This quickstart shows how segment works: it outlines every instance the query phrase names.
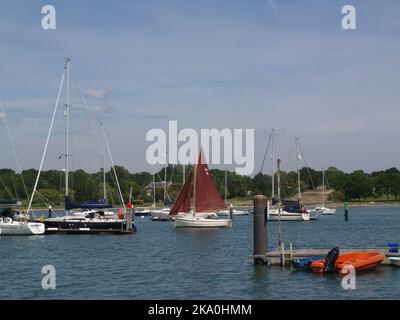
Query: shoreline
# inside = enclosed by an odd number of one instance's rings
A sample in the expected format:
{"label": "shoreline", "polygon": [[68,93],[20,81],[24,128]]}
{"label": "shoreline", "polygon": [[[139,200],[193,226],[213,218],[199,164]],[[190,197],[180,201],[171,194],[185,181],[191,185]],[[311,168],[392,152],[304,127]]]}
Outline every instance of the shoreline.
{"label": "shoreline", "polygon": [[[375,202],[348,202],[348,207],[373,207],[394,206],[400,206],[400,201],[377,201]],[[231,203],[233,207],[253,207],[252,199],[247,200],[243,200],[231,199],[231,201],[228,200],[228,207]],[[325,204],[326,206],[338,209],[339,208],[344,208],[344,203],[336,203],[329,202]],[[150,205],[148,206],[144,205],[139,206],[134,206],[134,209],[141,209],[139,210],[154,208]],[[307,203],[307,202],[303,204],[307,207],[314,207],[322,204],[317,203]],[[48,211],[48,208],[32,208],[33,211]],[[64,211],[64,208],[52,208],[52,211]],[[160,209],[164,207],[156,205],[155,209]],[[116,210],[119,208],[117,207],[113,208],[110,208],[110,210]],[[19,209],[23,211],[27,209]]]}

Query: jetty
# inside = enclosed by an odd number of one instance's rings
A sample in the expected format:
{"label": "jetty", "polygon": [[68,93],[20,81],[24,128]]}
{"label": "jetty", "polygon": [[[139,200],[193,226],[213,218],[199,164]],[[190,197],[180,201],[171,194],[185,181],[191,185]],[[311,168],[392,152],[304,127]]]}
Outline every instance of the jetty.
{"label": "jetty", "polygon": [[[294,249],[291,242],[285,249],[285,245],[283,242],[276,250],[268,251],[268,246],[267,223],[265,212],[268,205],[266,196],[260,195],[254,196],[254,230],[253,234],[254,238],[254,253],[252,256],[254,264],[259,264],[281,266],[289,265],[292,259],[299,259],[309,257],[322,256],[326,256],[332,248],[298,248]],[[340,252],[343,253],[358,251],[371,252],[379,252],[385,255],[385,260],[381,263],[385,265],[390,265],[391,263],[388,257],[400,257],[400,252],[390,252],[389,247],[369,248],[340,248]]]}

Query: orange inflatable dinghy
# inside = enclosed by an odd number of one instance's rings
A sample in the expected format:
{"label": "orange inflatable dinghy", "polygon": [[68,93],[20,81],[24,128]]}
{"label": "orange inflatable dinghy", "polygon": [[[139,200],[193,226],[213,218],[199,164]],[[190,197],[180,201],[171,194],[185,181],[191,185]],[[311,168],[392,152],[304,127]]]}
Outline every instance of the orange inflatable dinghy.
{"label": "orange inflatable dinghy", "polygon": [[[336,268],[340,273],[344,266],[353,266],[356,271],[367,270],[373,269],[378,265],[385,259],[384,255],[378,252],[352,252],[350,253],[340,254],[335,263],[336,264]],[[326,259],[322,259],[312,263],[311,268],[315,272],[323,273],[324,266]]]}

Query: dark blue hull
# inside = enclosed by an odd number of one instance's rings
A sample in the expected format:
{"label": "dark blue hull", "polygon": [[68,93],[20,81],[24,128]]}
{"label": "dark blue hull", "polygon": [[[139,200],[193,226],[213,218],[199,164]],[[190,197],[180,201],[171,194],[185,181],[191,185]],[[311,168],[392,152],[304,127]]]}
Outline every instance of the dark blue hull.
{"label": "dark blue hull", "polygon": [[303,271],[307,271],[311,270],[311,266],[312,262],[323,259],[326,257],[324,256],[316,256],[314,257],[309,257],[301,259],[293,259],[291,260],[291,264],[296,270]]}

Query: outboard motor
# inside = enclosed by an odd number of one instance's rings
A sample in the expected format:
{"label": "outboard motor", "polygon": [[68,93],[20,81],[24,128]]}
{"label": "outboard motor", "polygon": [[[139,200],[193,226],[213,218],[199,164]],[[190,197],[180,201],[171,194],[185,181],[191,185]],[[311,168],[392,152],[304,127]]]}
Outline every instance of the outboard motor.
{"label": "outboard motor", "polygon": [[323,270],[324,273],[331,273],[336,271],[336,261],[339,255],[339,249],[340,248],[336,247],[334,248],[328,252],[327,256],[325,259]]}

